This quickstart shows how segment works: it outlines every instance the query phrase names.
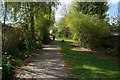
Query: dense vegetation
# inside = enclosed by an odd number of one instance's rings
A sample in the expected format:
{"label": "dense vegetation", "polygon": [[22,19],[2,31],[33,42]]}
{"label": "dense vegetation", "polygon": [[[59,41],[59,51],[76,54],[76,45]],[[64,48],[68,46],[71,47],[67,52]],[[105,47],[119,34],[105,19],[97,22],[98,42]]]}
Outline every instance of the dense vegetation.
{"label": "dense vegetation", "polygon": [[[16,67],[21,65],[24,64],[23,60],[24,60],[29,57],[30,57],[31,53],[35,52],[36,50],[41,48],[42,44],[49,44],[50,40],[50,30],[54,30],[53,31],[54,34],[64,38],[69,38],[69,39],[77,41],[77,44],[82,47],[88,48],[94,51],[107,51],[110,55],[119,56],[120,56],[120,45],[119,41],[120,39],[120,35],[114,36],[113,32],[120,34],[120,25],[118,20],[114,20],[116,21],[116,23],[111,25],[109,24],[109,20],[107,17],[106,12],[109,8],[107,4],[107,2],[73,2],[68,12],[59,22],[55,22],[55,11],[57,8],[58,2],[27,2],[5,2],[2,6],[4,13],[2,14],[3,22],[1,23],[3,28],[2,33],[2,56],[3,78],[7,78],[7,77],[12,75],[13,71]],[[72,44],[70,41],[65,40],[65,43],[63,39],[64,43],[60,43],[62,48],[62,51],[68,64],[73,72],[74,77],[79,78],[85,78],[88,76],[90,79],[91,77],[98,78],[102,77],[106,78],[107,77],[114,78],[118,75],[117,72],[117,64],[111,61],[106,60],[90,55],[83,54],[76,51],[71,50],[69,46]],[[85,68],[84,70],[85,72],[77,70],[82,69]],[[7,24],[6,22],[10,22],[9,21],[13,22],[11,24]],[[97,61],[101,63],[97,65]],[[57,25],[57,28],[52,26]],[[97,73],[93,71],[98,70]],[[91,75],[91,72],[94,74],[95,75]],[[83,59],[85,58],[85,55],[87,59]],[[91,70],[92,71],[88,70],[90,68]],[[78,63],[81,62],[83,63]],[[98,69],[101,68],[103,69]]]}
{"label": "dense vegetation", "polygon": [[[49,35],[49,31],[51,26],[53,26],[55,18],[53,17],[55,16],[54,14],[53,7],[55,10],[58,3],[52,2],[44,2],[38,3],[32,2],[6,2],[3,4],[4,12],[3,16],[4,22],[2,26],[3,28],[3,63],[2,62],[3,70],[3,78],[9,77],[13,69],[15,69],[15,67],[20,65],[23,64],[22,60],[23,60],[30,56],[32,52],[34,52],[36,49],[41,47],[42,43],[48,44],[50,40]],[[15,45],[17,46],[11,46],[8,48],[6,47],[8,47],[7,43],[9,43],[9,37],[12,40],[17,39],[17,36],[19,40],[15,40],[19,43]],[[21,27],[17,26],[16,29],[13,25],[7,24],[5,23],[9,20],[13,22],[13,24],[19,24],[20,26]],[[14,33],[17,35],[14,39],[14,37],[11,36],[13,35],[11,32],[10,34],[11,38],[8,36],[10,35],[6,33],[7,29],[9,31],[14,31],[13,33]],[[11,43],[10,45],[12,45]],[[19,38],[18,36],[19,35]]]}
{"label": "dense vegetation", "polygon": [[[95,2],[86,2],[82,3],[78,2],[73,2],[70,8],[68,13],[58,22],[57,23],[59,34],[62,33],[61,35],[62,35],[67,38],[72,38],[76,40],[80,46],[82,46],[86,48],[88,48],[92,50],[106,51],[111,54],[114,55],[120,55],[119,52],[119,43],[118,43],[120,38],[118,34],[116,37],[113,33],[113,32],[118,33],[120,32],[119,29],[119,21],[117,20],[116,24],[113,25],[115,26],[109,24],[109,19],[107,17],[106,12],[108,9],[109,8],[106,2],[99,2],[101,3]],[[101,8],[102,6],[102,9],[98,9]]]}

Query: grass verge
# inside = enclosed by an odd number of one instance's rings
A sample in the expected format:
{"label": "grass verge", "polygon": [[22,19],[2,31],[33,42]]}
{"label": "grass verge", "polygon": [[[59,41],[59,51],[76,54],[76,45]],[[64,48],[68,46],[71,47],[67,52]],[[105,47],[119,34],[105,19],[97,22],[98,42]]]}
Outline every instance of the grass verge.
{"label": "grass verge", "polygon": [[62,42],[61,40],[63,40],[62,38],[58,38],[56,39],[61,42],[60,43],[62,53],[64,57],[66,64],[67,62],[68,67],[70,70],[72,74],[73,78],[78,79],[99,79],[97,78],[102,79],[110,79],[115,80],[119,78],[120,78],[120,68],[119,70],[120,64],[109,59],[105,59],[100,57],[101,56],[95,56],[92,54],[87,54],[83,52],[81,52],[74,50],[69,46],[75,44],[76,44],[74,40],[64,39],[66,41]]}

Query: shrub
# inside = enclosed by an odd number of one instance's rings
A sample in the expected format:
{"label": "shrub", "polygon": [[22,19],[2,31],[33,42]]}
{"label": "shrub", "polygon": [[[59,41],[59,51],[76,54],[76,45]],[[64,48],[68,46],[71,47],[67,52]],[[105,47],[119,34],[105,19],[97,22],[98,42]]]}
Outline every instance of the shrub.
{"label": "shrub", "polygon": [[42,43],[41,41],[36,41],[36,48],[41,48],[42,46],[41,47]]}
{"label": "shrub", "polygon": [[102,47],[101,43],[104,41],[102,40],[103,38],[108,36],[110,33],[108,32],[109,28],[109,24],[107,22],[103,21],[100,20],[97,15],[86,15],[82,13],[76,11],[72,12],[71,10],[71,12],[67,14],[66,19],[66,20],[68,27],[70,27],[72,31],[74,37],[72,38],[76,39],[81,46],[86,47],[93,49],[96,49]]}
{"label": "shrub", "polygon": [[107,50],[109,54],[111,54],[115,56],[116,56],[120,55],[118,52],[118,49],[115,48],[111,49],[107,48],[109,49]]}
{"label": "shrub", "polygon": [[24,59],[29,56],[26,55],[30,55],[25,51],[23,50],[19,51],[21,50],[17,47],[13,47],[15,48],[11,48],[9,52],[9,56],[10,55],[14,58]]}
{"label": "shrub", "polygon": [[13,69],[15,67],[11,65],[12,63],[10,59],[11,59],[11,56],[6,53],[3,55],[2,56],[2,68],[3,66],[2,74],[3,78],[9,76],[11,73],[11,69]]}
{"label": "shrub", "polygon": [[8,76],[10,76],[14,74],[14,71],[13,71],[17,65],[18,66],[19,66],[23,64],[23,61],[22,60],[30,56],[29,55],[26,51],[22,50],[21,52],[18,47],[13,47],[15,48],[10,48],[12,49],[8,51],[10,52],[5,52],[2,56],[2,63],[3,71],[2,69],[3,78],[8,78]]}

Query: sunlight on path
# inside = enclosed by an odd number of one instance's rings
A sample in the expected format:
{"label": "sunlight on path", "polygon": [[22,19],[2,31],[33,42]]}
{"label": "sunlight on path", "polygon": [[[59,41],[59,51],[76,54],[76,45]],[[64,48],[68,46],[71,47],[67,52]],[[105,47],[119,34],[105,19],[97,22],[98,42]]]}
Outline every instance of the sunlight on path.
{"label": "sunlight on path", "polygon": [[43,53],[43,55],[37,56],[35,60],[28,64],[27,66],[23,67],[23,71],[21,71],[21,72],[17,74],[17,78],[68,78],[67,72],[68,73],[64,66],[62,59],[63,58],[59,55],[60,51],[59,51],[60,49],[58,45],[58,42],[51,42],[51,44],[47,47],[43,48],[40,53]]}

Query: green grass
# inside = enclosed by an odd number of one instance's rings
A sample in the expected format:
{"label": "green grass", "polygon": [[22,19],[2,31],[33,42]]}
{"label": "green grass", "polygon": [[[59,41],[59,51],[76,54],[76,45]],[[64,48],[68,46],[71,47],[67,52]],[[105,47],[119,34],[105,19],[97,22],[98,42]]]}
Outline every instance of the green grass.
{"label": "green grass", "polygon": [[[62,54],[63,54],[65,61],[67,64],[67,65],[71,71],[73,78],[83,79],[87,79],[87,80],[91,78],[96,78],[94,79],[98,78],[102,79],[103,78],[113,78],[112,80],[116,78],[120,78],[120,68],[118,71],[118,69],[120,66],[118,63],[113,61],[109,59],[105,59],[99,56],[95,56],[92,54],[85,54],[87,53],[77,51],[72,49],[70,46],[71,45],[75,44],[75,41],[67,39],[65,39],[64,38],[65,42],[60,42]],[[59,38],[56,39],[60,41],[63,40],[64,39]]]}

